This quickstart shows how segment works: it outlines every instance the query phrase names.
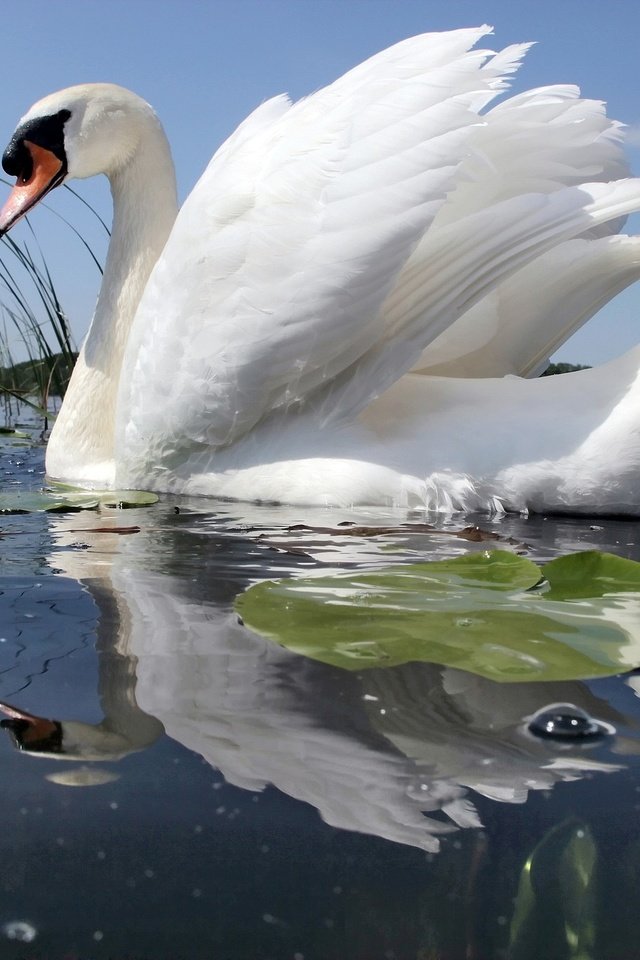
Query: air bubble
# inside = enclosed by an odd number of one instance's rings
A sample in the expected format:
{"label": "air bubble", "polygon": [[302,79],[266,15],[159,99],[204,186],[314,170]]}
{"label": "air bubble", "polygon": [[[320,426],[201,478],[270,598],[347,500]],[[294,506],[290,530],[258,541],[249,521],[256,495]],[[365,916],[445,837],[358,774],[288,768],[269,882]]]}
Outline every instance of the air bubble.
{"label": "air bubble", "polygon": [[613,728],[596,720],[580,707],[569,703],[555,703],[547,706],[536,712],[530,720],[528,726],[529,731],[540,737],[562,740],[569,740],[590,739],[614,732]]}

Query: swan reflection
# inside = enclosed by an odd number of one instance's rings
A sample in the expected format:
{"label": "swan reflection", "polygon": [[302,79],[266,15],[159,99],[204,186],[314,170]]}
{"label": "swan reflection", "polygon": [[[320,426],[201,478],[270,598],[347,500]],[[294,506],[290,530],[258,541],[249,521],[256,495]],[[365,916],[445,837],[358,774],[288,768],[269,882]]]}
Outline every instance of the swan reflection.
{"label": "swan reflection", "polygon": [[[52,721],[5,703],[6,725],[23,752],[85,762],[115,760],[148,747],[164,732],[220,770],[230,784],[257,792],[271,784],[292,797],[313,805],[327,823],[435,852],[440,834],[481,825],[474,794],[505,803],[525,803],[530,791],[545,790],[589,772],[607,773],[620,767],[600,760],[589,745],[560,744],[535,738],[526,730],[526,718],[549,702],[571,702],[597,718],[616,725],[625,719],[580,682],[498,684],[451,668],[422,662],[352,674],[293,654],[247,629],[232,610],[233,596],[251,579],[246,542],[167,514],[164,521],[131,538],[90,531],[105,520],[62,516],[51,520],[56,549],[48,559],[60,572],[87,585],[100,613],[97,634],[100,703],[105,717],[97,725],[79,721],[72,713]],[[73,549],[80,538],[89,549]]]}

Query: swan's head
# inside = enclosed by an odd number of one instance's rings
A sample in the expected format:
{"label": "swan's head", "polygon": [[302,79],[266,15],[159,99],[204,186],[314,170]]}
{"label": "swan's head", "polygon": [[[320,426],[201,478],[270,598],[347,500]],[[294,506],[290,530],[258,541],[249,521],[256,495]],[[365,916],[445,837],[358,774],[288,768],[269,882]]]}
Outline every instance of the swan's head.
{"label": "swan's head", "polygon": [[4,702],[0,702],[0,714],[4,714],[6,719],[0,720],[0,728],[8,731],[16,748],[27,755],[70,761],[96,761],[117,760],[131,753],[148,747],[164,733],[164,727],[158,719],[140,710],[134,700],[133,709],[128,717],[128,725],[122,723],[123,718],[120,714],[120,731],[110,729],[106,720],[98,724],[91,724],[76,720],[59,720],[46,718]]}
{"label": "swan's head", "polygon": [[25,711],[4,703],[0,703],[0,711],[6,715],[7,719],[0,721],[0,727],[9,731],[16,747],[26,752],[41,755],[58,755],[64,753],[62,724],[56,720],[50,720]]}
{"label": "swan's head", "polygon": [[142,131],[151,124],[159,128],[159,123],[151,107],[139,97],[124,88],[111,84],[87,84],[68,88],[38,101],[20,121],[2,157],[2,166],[6,173],[17,178],[11,195],[0,213],[0,235],[8,230],[52,189],[71,178],[84,178],[103,173],[112,176],[128,162],[135,153]]}

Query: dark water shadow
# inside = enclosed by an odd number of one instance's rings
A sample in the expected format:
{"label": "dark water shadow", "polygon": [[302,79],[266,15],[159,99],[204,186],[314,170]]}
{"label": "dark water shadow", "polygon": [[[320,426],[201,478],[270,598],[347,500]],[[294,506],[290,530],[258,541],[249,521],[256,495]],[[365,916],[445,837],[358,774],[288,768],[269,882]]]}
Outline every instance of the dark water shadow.
{"label": "dark water shadow", "polygon": [[[484,548],[452,537],[403,536],[376,541],[305,534],[293,547],[286,527],[297,519],[327,527],[327,512],[295,516],[281,508],[224,507],[203,511],[201,502],[165,502],[157,510],[128,512],[126,522],[140,525],[139,535],[96,532],[106,519],[82,514],[38,521],[49,572],[5,578],[0,603],[5,638],[0,650],[0,698],[23,711],[22,722],[1,748],[0,761],[5,786],[1,924],[6,957],[226,958],[230,960],[448,958],[570,956],[564,903],[588,905],[596,957],[622,957],[638,926],[625,907],[629,898],[607,896],[607,889],[628,889],[637,876],[638,848],[632,829],[638,797],[637,710],[634,688],[622,678],[591,683],[497,684],[448,668],[422,663],[352,675],[291,654],[247,630],[232,611],[233,596],[258,577],[306,572],[322,566],[388,562]],[[494,528],[536,558],[588,544],[627,549],[636,528],[627,523],[597,525],[513,519]],[[566,745],[531,737],[524,720],[542,705],[568,700],[616,727],[616,735],[602,742]],[[522,865],[539,848],[533,876],[545,878],[528,901],[520,891]],[[56,730],[36,728],[38,717],[57,721]],[[358,517],[359,522],[386,522],[378,513]],[[586,922],[579,910],[571,922],[582,931]],[[332,514],[331,526],[353,516]]]}

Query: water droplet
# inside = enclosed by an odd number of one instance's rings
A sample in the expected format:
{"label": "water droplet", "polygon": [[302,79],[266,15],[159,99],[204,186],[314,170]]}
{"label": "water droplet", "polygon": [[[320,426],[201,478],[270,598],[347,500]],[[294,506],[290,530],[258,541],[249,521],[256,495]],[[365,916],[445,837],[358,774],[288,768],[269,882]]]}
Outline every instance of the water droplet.
{"label": "water droplet", "polygon": [[586,739],[604,735],[614,730],[595,720],[585,711],[576,705],[568,703],[555,703],[547,706],[536,712],[529,722],[528,729],[538,736],[562,740]]}

